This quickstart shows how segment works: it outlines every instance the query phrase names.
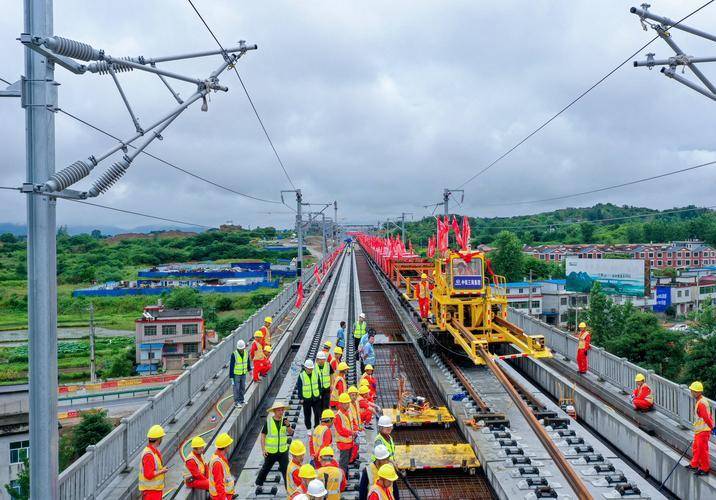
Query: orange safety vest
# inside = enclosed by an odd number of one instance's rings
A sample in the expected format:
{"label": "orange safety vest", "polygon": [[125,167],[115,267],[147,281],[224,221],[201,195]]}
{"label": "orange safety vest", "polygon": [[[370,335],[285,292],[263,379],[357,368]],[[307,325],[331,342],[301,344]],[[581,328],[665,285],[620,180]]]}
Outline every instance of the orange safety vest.
{"label": "orange safety vest", "polygon": [[430,294],[429,289],[429,283],[426,281],[422,281],[419,283],[418,290],[418,297],[421,298],[429,298]]}
{"label": "orange safety vest", "polygon": [[359,429],[360,419],[360,411],[357,399],[356,402],[350,402],[349,409],[353,427],[355,429]]}
{"label": "orange safety vest", "polygon": [[343,478],[344,471],[339,467],[331,465],[322,466],[316,470],[319,479],[323,479],[324,485],[328,492],[324,500],[340,500],[341,496],[340,488]]}
{"label": "orange safety vest", "polygon": [[393,500],[392,491],[385,489],[379,485],[375,482],[370,488],[368,494],[369,499],[372,493],[377,493],[380,500]]}
{"label": "orange safety vest", "polygon": [[143,460],[146,455],[152,455],[156,469],[154,470],[159,470],[163,468],[162,459],[152,449],[147,446],[144,449],[140,458],[139,473],[139,478],[138,483],[140,491],[164,491],[164,474],[158,475],[151,479],[147,479],[144,475],[144,470],[142,464]]}
{"label": "orange safety vest", "polygon": [[589,332],[585,330],[579,333],[579,338],[578,349],[585,349],[587,336],[589,335]]}
{"label": "orange safety vest", "polygon": [[216,483],[213,475],[213,471],[215,463],[220,463],[223,469],[224,477],[224,489],[227,494],[233,494],[235,481],[230,471],[229,465],[225,459],[215,453],[212,456],[210,461],[209,488],[209,492],[212,497],[217,496],[218,493],[216,487]]}
{"label": "orange safety vest", "polygon": [[[700,404],[706,404],[700,397],[696,402],[694,412],[695,420],[693,424],[693,428],[694,436],[702,432],[710,432],[711,430],[710,428],[702,418],[698,416],[698,409]],[[708,409],[708,406],[705,407]]]}
{"label": "orange safety vest", "polygon": [[263,349],[263,345],[258,340],[254,340],[254,344],[258,345],[257,346],[254,352],[254,361],[258,360],[262,360],[266,358],[266,356]]}
{"label": "orange safety vest", "polygon": [[[342,428],[352,430],[353,428],[350,416],[342,411],[337,411],[337,418],[341,419]],[[353,444],[353,435],[346,436],[342,436],[338,431],[336,434],[336,442],[339,444]]]}
{"label": "orange safety vest", "polygon": [[[311,436],[310,449],[312,456],[317,456],[322,448],[322,447],[331,445],[333,441],[333,434],[330,428],[323,424],[319,424],[319,425],[315,427]],[[330,442],[326,445],[324,445],[324,438],[327,431],[331,437]]]}
{"label": "orange safety vest", "polygon": [[271,335],[269,327],[263,326],[260,329],[264,335],[263,339],[266,344],[270,344],[271,339]]}
{"label": "orange safety vest", "polygon": [[[203,457],[198,457],[192,452],[191,452],[185,463],[190,461],[194,461],[198,467],[201,474],[207,477],[207,466],[205,462]],[[188,481],[192,480],[191,472],[187,479]],[[189,470],[188,468],[187,466],[187,470]]]}
{"label": "orange safety vest", "polygon": [[292,460],[290,460],[287,469],[285,482],[287,490],[287,494],[290,498],[290,496],[297,492],[301,492],[300,488],[302,484],[302,480],[298,485],[294,483],[293,478],[293,471],[300,469],[302,464],[297,464]]}
{"label": "orange safety vest", "polygon": [[337,387],[339,381],[343,382],[344,390],[345,392],[345,376],[336,373],[333,378],[331,386],[330,401],[333,402],[338,402],[340,394]]}
{"label": "orange safety vest", "polygon": [[[637,388],[635,398],[638,399],[643,399],[649,403],[653,403],[653,396],[649,387],[646,383],[643,383],[642,386]],[[643,392],[646,392],[646,395],[642,395]]]}

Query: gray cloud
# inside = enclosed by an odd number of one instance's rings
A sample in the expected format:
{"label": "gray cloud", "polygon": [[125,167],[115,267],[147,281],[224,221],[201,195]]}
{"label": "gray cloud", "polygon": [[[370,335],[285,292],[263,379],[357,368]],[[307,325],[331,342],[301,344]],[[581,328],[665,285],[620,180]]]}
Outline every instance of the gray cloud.
{"label": "gray cloud", "polygon": [[[438,201],[443,187],[456,186],[489,163],[653,35],[642,30],[636,17],[628,13],[631,2],[451,2],[248,2],[198,0],[197,5],[226,46],[243,38],[260,46],[237,65],[293,179],[310,201],[339,201],[340,216],[363,222],[405,211],[426,214],[421,204]],[[533,205],[489,206],[493,203],[558,196],[715,159],[711,101],[650,70],[626,66],[534,138],[468,186],[462,212],[474,215],[509,215],[607,201],[663,208],[688,204],[712,205],[716,168],[708,168],[650,183],[570,200]],[[221,77],[231,92],[213,96],[208,114],[191,107],[150,150],[164,159],[243,192],[274,199],[288,186],[233,73]],[[212,48],[214,43],[185,1],[87,2],[55,1],[55,33],[101,46],[114,55],[157,55]],[[236,223],[290,225],[293,219],[285,207],[246,200],[193,179],[141,155],[120,184],[97,202],[210,225],[232,220]],[[58,68],[61,107],[124,137],[134,129],[110,80],[96,75],[74,76]],[[19,185],[24,177],[24,117],[16,99],[0,99],[0,185]],[[114,141],[57,114],[57,168],[112,146]],[[144,124],[167,110],[174,102],[158,80],[135,71],[121,78]],[[6,5],[0,24],[0,77],[15,80],[22,71],[22,51],[14,39],[22,28],[20,1]],[[136,217],[61,202],[57,215],[60,223],[134,226],[148,223]],[[0,221],[24,222],[24,201],[18,194],[0,191]],[[657,1],[651,10],[677,19],[703,2]],[[712,56],[714,47],[689,35],[674,33],[687,54]],[[218,58],[174,65],[176,69],[199,76],[210,72]],[[716,21],[716,8],[707,8],[688,22],[706,29]],[[658,40],[649,48],[660,57],[671,55],[667,46]]]}

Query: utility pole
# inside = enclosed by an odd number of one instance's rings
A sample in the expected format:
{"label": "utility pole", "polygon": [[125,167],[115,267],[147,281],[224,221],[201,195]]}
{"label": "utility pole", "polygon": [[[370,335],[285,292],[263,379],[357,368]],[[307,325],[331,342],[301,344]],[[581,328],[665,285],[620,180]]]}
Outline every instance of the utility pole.
{"label": "utility pole", "polygon": [[403,245],[405,246],[406,242],[405,219],[407,214],[412,216],[412,213],[401,212],[401,217],[400,217],[401,221],[401,237]]}
{"label": "utility pole", "polygon": [[[57,108],[57,85],[54,81],[54,63],[42,55],[25,47],[25,75],[22,88],[22,102],[26,118],[26,153],[27,191],[28,261],[29,385],[30,410],[29,414],[31,467],[30,472],[30,489],[32,498],[54,500],[58,498],[58,453],[57,386],[58,371],[57,360],[56,206],[56,199],[46,194],[33,194],[32,186],[45,183],[55,173],[55,126],[53,110]],[[24,34],[45,38],[53,35],[53,0],[24,0]]]}
{"label": "utility pole", "polygon": [[528,312],[531,317],[532,315],[532,296],[533,298],[532,291],[532,277],[533,273],[532,269],[530,269],[529,274],[529,293],[528,295],[529,299]]}
{"label": "utility pole", "polygon": [[95,384],[96,381],[96,369],[95,346],[95,336],[94,313],[94,306],[92,302],[90,302],[89,309],[89,320],[90,334],[89,338],[90,342],[90,381]]}
{"label": "utility pole", "polygon": [[296,221],[295,228],[297,236],[297,263],[296,270],[298,279],[300,280],[302,276],[303,262],[303,232],[302,209],[303,205],[301,188],[294,190],[281,190],[281,199],[285,204],[284,197],[284,193],[295,193],[296,201]]}
{"label": "utility pole", "polygon": [[448,188],[444,188],[443,199],[443,203],[444,215],[446,218],[449,214],[449,203],[450,191]]}
{"label": "utility pole", "polygon": [[322,249],[324,258],[328,255],[327,235],[326,220],[325,213],[321,212],[322,222]]}
{"label": "utility pole", "polygon": [[338,226],[337,209],[338,211],[337,204],[337,200],[334,200],[333,204],[334,206],[334,214],[333,235],[333,241],[334,247],[337,247],[338,243],[337,239],[338,237]]}

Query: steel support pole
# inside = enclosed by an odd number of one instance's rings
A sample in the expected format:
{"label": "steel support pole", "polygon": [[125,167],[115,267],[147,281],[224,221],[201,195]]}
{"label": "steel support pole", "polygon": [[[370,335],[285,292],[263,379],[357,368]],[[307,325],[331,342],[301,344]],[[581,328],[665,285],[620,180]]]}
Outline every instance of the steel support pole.
{"label": "steel support pole", "polygon": [[449,204],[450,190],[446,188],[444,190],[443,198],[444,216],[448,217],[449,213]]}
{"label": "steel support pole", "polygon": [[296,194],[297,210],[296,221],[297,243],[298,247],[297,254],[297,275],[300,281],[302,276],[303,262],[303,250],[302,205],[302,194],[300,189],[296,189]]}
{"label": "steel support pole", "polygon": [[95,344],[95,336],[94,313],[94,306],[92,301],[89,306],[89,327],[90,355],[90,370],[91,382],[94,383],[96,382],[96,367]]}
{"label": "steel support pole", "polygon": [[326,221],[325,215],[322,211],[321,215],[322,217],[322,245],[323,255],[324,259],[327,256],[328,252],[327,240]]}
{"label": "steel support pole", "polygon": [[338,234],[338,228],[337,207],[337,201],[334,201],[334,213],[333,234],[333,241],[334,247],[338,247],[338,240],[337,242]]}
{"label": "steel support pole", "polygon": [[404,211],[401,215],[401,240],[403,244],[404,247],[406,242],[405,227],[405,215]]}
{"label": "steel support pole", "polygon": [[[27,200],[28,250],[27,254],[28,282],[30,441],[30,480],[31,498],[54,500],[58,498],[57,346],[56,220],[56,200],[46,195],[28,194]],[[57,106],[57,89],[54,79],[54,65],[43,56],[25,47],[25,84],[23,90],[23,101],[26,117],[26,156],[27,182],[34,185],[43,184],[55,171],[55,133],[54,114],[47,110]],[[53,0],[24,0],[24,31],[40,37],[52,36],[53,28]]]}

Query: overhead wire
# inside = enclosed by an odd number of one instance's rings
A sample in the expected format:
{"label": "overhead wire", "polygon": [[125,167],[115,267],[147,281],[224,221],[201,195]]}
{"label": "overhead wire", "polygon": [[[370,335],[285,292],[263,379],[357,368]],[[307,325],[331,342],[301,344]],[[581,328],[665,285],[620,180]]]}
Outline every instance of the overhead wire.
{"label": "overhead wire", "polygon": [[[613,68],[598,80],[563,107],[526,136],[493,161],[457,187],[462,188],[487,171],[546,127],[563,113],[569,109],[611,76],[622,67],[629,62],[642,51],[660,37],[656,35]],[[712,3],[716,0],[709,0],[709,1],[680,19],[674,25],[667,27],[664,31],[666,32],[700,11]]]}
{"label": "overhead wire", "polygon": [[[209,179],[179,166],[155,155],[143,149],[142,153],[168,166],[188,175],[218,188],[243,197],[257,201],[275,204],[281,204],[281,201],[268,199],[244,193]],[[115,140],[121,143],[125,143],[122,139],[111,133],[61,108],[56,108],[55,110]],[[136,149],[136,145],[128,144],[128,146]]]}
{"label": "overhead wire", "polygon": [[212,229],[212,227],[201,224],[174,219],[162,217],[131,210],[118,208],[91,202],[80,200],[68,199],[68,201],[110,210],[127,214],[134,215],[157,220],[167,222],[175,223],[193,227],[199,227],[207,229]]}
{"label": "overhead wire", "polygon": [[[246,86],[235,65],[231,65],[232,68],[237,76],[240,83],[255,115],[263,131],[278,162],[282,169],[284,174],[292,188],[295,190],[296,188],[277,150],[251,97]],[[222,51],[224,58],[228,58],[228,54],[223,46],[195,5],[192,0],[188,0],[188,2],[206,28]]]}

